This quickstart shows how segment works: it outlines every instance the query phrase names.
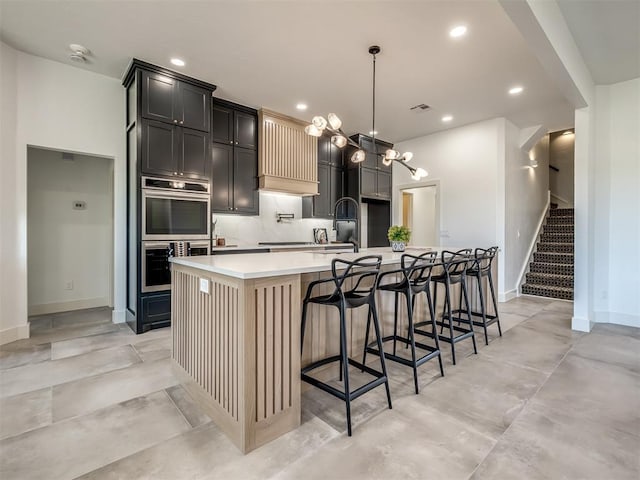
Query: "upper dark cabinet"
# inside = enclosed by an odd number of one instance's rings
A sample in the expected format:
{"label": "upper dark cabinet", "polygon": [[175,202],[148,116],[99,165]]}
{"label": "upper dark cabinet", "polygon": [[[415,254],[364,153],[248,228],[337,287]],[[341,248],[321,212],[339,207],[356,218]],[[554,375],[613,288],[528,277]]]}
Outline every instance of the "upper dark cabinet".
{"label": "upper dark cabinet", "polygon": [[[383,159],[382,155],[389,149],[393,148],[393,144],[376,139],[374,144],[373,138],[360,134],[356,134],[350,138],[358,143],[367,153],[365,159],[362,163],[357,164],[347,161],[349,168],[349,183],[348,187],[349,195],[355,198],[362,197],[371,199],[390,200],[392,192],[392,170],[391,166],[385,166],[382,161]],[[355,151],[355,147],[350,147],[346,154],[347,158]]]}
{"label": "upper dark cabinet", "polygon": [[214,98],[212,113],[212,139],[214,142],[227,144],[249,149],[257,150],[257,115],[251,111],[247,111],[239,105],[235,107],[231,104]]}
{"label": "upper dark cabinet", "polygon": [[203,131],[210,131],[210,103],[211,91],[173,78],[159,73],[142,71],[142,108],[141,115],[145,118]]}
{"label": "upper dark cabinet", "polygon": [[[344,195],[344,188],[343,150],[331,144],[330,137],[323,136],[318,138],[318,195],[311,197],[303,197],[302,202],[303,211],[302,214],[304,218],[333,218],[334,214],[334,208],[336,201]],[[344,217],[344,213],[342,210],[337,213],[340,218]]]}

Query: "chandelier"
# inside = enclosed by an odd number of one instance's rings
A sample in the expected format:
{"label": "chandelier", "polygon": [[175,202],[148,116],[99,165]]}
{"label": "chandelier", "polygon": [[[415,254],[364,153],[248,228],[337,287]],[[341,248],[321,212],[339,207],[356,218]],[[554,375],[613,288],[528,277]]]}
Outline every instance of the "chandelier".
{"label": "chandelier", "polygon": [[[315,116],[305,130],[308,135],[319,137],[323,135],[325,130],[331,133],[331,143],[340,148],[350,145],[356,148],[349,159],[354,163],[360,163],[364,161],[367,154],[380,156],[384,165],[389,167],[395,161],[410,171],[412,179],[419,180],[429,175],[424,169],[412,167],[406,164],[413,158],[413,153],[407,152],[401,154],[396,150],[392,149],[388,149],[383,153],[374,152],[364,149],[357,143],[348,137],[342,129],[342,122],[338,116],[334,113],[329,113],[326,119],[321,116]],[[376,56],[382,49],[378,46],[371,46],[368,51],[372,56],[373,71],[372,92],[372,132],[371,130],[372,144],[375,148],[375,137],[376,133],[375,126],[376,76]]]}

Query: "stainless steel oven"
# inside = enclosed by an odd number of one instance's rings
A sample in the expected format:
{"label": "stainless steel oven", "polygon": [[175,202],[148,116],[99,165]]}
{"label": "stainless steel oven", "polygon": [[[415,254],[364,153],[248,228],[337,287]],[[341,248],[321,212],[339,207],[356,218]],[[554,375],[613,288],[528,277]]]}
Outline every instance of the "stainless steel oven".
{"label": "stainless steel oven", "polygon": [[171,282],[170,257],[176,257],[206,255],[210,255],[210,245],[209,241],[177,241],[173,242],[169,241],[164,242],[156,241],[146,241],[142,243],[142,292],[152,292],[168,290],[171,288]]}
{"label": "stainless steel oven", "polygon": [[211,217],[210,204],[210,184],[205,182],[162,179],[150,177],[142,177],[142,240],[208,240],[210,236]]}

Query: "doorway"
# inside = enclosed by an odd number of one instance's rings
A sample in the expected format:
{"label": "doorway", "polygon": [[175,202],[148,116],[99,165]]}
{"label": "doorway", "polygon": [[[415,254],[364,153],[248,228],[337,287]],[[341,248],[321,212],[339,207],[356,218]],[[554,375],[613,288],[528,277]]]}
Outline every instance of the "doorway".
{"label": "doorway", "polygon": [[412,232],[410,244],[416,246],[439,246],[439,188],[437,184],[425,184],[418,186],[412,186],[404,188],[400,187],[401,201],[401,213],[400,217],[403,225],[409,228]]}
{"label": "doorway", "polygon": [[113,240],[114,218],[113,204],[114,178],[114,159],[84,154],[74,153],[29,146],[27,152],[27,248],[28,314],[32,316],[100,307],[108,309],[113,308]]}

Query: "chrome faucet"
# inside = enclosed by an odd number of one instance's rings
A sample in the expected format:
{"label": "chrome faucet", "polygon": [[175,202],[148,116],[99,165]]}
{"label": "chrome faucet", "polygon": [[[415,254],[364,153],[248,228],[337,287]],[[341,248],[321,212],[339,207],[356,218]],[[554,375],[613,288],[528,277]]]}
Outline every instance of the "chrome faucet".
{"label": "chrome faucet", "polygon": [[338,214],[338,208],[344,203],[349,203],[353,204],[355,216],[354,218],[339,219],[349,222],[355,222],[355,231],[351,233],[346,241],[347,243],[351,243],[353,246],[354,253],[359,253],[359,243],[358,239],[359,231],[359,206],[355,199],[351,197],[342,197],[337,200],[334,206],[333,213],[334,220],[333,221],[333,229],[337,231],[338,221],[339,223]]}

